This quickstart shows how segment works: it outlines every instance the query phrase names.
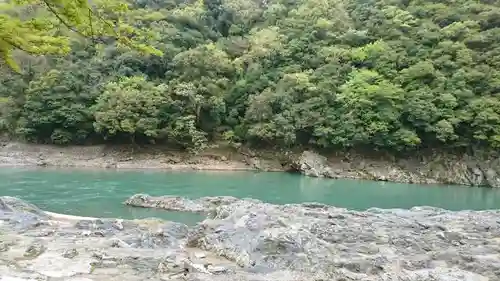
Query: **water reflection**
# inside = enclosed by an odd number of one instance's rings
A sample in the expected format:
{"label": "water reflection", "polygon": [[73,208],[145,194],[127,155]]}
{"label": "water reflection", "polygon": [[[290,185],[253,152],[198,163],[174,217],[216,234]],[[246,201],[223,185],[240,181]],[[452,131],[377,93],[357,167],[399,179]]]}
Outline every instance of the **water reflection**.
{"label": "water reflection", "polygon": [[[339,182],[332,180],[327,180],[319,178],[306,177],[302,176],[298,176],[298,180],[300,188],[300,198],[298,198],[297,203],[302,202],[317,202],[331,204],[336,201],[332,198],[335,196],[343,196],[338,193],[343,191],[340,189],[338,187]],[[332,190],[337,190],[333,195],[331,192]],[[333,199],[335,201],[329,201]]]}

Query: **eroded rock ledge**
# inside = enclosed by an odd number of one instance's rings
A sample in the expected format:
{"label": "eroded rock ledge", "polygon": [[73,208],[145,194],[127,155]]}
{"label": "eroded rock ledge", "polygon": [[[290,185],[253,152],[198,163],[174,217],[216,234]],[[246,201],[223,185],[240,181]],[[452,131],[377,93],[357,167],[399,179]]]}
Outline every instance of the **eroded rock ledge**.
{"label": "eroded rock ledge", "polygon": [[338,157],[332,157],[328,158],[312,151],[305,151],[293,160],[292,168],[303,175],[315,177],[363,179],[409,183],[432,184],[438,183],[466,185],[473,186],[500,187],[500,157],[482,158],[476,158],[465,155],[435,155],[431,157],[413,157],[389,160],[380,159],[376,161],[357,155]]}
{"label": "eroded rock ledge", "polygon": [[[500,272],[500,211],[470,211],[452,212],[436,208],[422,207],[405,210],[370,209],[362,213],[315,203],[287,205],[282,206],[263,203],[257,200],[240,200],[230,197],[212,197],[193,200],[177,197],[152,197],[145,195],[135,195],[126,204],[144,207],[158,207],[169,210],[190,211],[207,214],[207,218],[192,229],[182,224],[157,220],[122,221],[118,220],[56,220],[33,206],[12,197],[0,197],[0,280],[140,280],[259,280],[288,281],[331,280],[476,281],[499,280]],[[23,278],[11,279],[5,276]]]}

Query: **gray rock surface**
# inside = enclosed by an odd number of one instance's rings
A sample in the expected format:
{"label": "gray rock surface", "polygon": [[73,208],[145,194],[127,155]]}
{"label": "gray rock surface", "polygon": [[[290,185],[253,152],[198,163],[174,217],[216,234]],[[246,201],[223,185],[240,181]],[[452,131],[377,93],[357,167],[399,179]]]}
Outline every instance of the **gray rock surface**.
{"label": "gray rock surface", "polygon": [[434,280],[432,276],[438,276],[436,280],[499,280],[500,272],[500,211],[475,211],[451,212],[441,209],[420,207],[409,210],[391,210],[371,209],[364,212],[356,212],[318,204],[308,204],[277,206],[254,201],[239,201],[233,204],[217,207],[212,218],[206,220],[189,234],[188,245],[219,254],[235,262],[244,268],[265,272],[283,269],[314,274],[322,273],[330,280],[349,277],[349,280]]}
{"label": "gray rock surface", "polygon": [[[313,276],[322,276],[328,280],[347,278],[346,280],[500,280],[500,211],[470,211],[454,212],[428,207],[420,207],[409,210],[395,210],[372,209],[362,213],[315,203],[281,206],[268,204],[255,200],[222,199],[211,205],[205,202],[214,202],[213,198],[203,198],[192,200],[182,208],[178,203],[171,207],[170,197],[139,196],[147,198],[145,206],[186,211],[193,210],[207,214],[207,219],[190,230],[186,246],[202,249],[228,259],[247,272],[262,274],[274,274],[285,269],[297,274],[305,274],[314,280]],[[197,208],[190,208],[195,201]]]}
{"label": "gray rock surface", "polygon": [[[160,220],[123,220],[117,225],[117,220],[98,219],[88,220],[57,219],[46,215],[35,207],[17,199],[1,197],[2,207],[0,222],[0,241],[6,246],[0,255],[0,280],[92,280],[96,281],[161,280],[216,281],[220,280],[287,281],[351,280],[368,281],[500,281],[500,211],[467,211],[455,212],[429,207],[419,207],[408,210],[395,209],[387,210],[375,208],[360,212],[314,203],[286,205],[273,205],[254,200],[240,200],[229,197],[211,197],[192,200],[182,198],[172,201],[170,197],[153,197],[139,195],[147,199],[148,205],[168,209],[171,203],[179,210],[206,214],[207,218],[194,227]],[[22,221],[14,219],[27,212],[35,215],[40,223],[25,228]],[[189,202],[184,205],[177,202]]]}
{"label": "gray rock surface", "polygon": [[496,156],[480,157],[473,157],[466,155],[455,155],[437,154],[430,156],[416,155],[396,158],[392,156],[384,156],[370,157],[354,153],[348,153],[326,157],[312,151],[305,151],[292,160],[292,168],[303,175],[315,177],[340,178],[367,179],[372,180],[411,183],[432,184],[436,183],[457,184],[475,186],[500,187],[500,157]]}
{"label": "gray rock surface", "polygon": [[197,199],[190,199],[177,196],[163,196],[155,197],[144,194],[136,194],[125,201],[124,204],[136,207],[153,208],[162,209],[172,211],[186,212],[201,213],[205,213],[217,206],[230,204],[239,201],[237,198],[228,196],[205,197]]}
{"label": "gray rock surface", "polygon": [[296,162],[294,163],[297,170],[301,173],[307,176],[318,177],[323,177],[336,178],[336,176],[333,172],[329,165],[327,158],[323,156],[313,152],[309,151],[304,151],[300,156]]}

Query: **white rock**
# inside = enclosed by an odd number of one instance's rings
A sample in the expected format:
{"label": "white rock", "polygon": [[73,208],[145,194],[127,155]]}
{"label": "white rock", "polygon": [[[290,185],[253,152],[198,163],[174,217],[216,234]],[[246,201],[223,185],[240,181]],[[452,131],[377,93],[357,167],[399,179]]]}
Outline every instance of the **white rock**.
{"label": "white rock", "polygon": [[55,253],[46,253],[41,255],[36,259],[31,261],[32,263],[27,265],[28,269],[49,277],[59,278],[68,277],[74,276],[78,274],[89,274],[91,271],[91,265],[92,259],[84,259],[80,258],[72,259],[67,259]]}
{"label": "white rock", "polygon": [[223,273],[228,271],[227,268],[226,268],[222,266],[208,266],[208,268],[207,268],[209,272],[216,273],[216,274],[219,273]]}
{"label": "white rock", "polygon": [[206,258],[206,254],[202,252],[196,252],[194,255],[195,257],[199,259],[203,259]]}

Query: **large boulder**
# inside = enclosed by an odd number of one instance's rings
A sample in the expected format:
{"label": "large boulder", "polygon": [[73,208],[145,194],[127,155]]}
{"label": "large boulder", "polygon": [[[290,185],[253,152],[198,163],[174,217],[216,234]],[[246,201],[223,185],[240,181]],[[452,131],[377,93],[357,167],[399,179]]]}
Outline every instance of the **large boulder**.
{"label": "large boulder", "polygon": [[150,196],[146,194],[136,194],[131,197],[124,202],[124,204],[137,207],[154,208],[163,209],[171,211],[184,211],[200,213],[204,211],[203,206],[192,200],[178,196],[164,196],[156,197]]}
{"label": "large boulder", "polygon": [[5,196],[1,196],[0,199],[0,212],[5,213],[30,213],[36,215],[43,216],[47,216],[44,211],[43,211],[34,205],[15,197]]}
{"label": "large boulder", "polygon": [[329,165],[327,158],[314,152],[310,151],[305,151],[294,161],[293,166],[297,171],[304,175],[314,177],[325,177],[334,178],[336,177]]}
{"label": "large boulder", "polygon": [[150,196],[146,194],[135,194],[125,201],[124,204],[127,205],[137,207],[162,209],[170,211],[201,213],[206,213],[217,206],[230,204],[240,200],[230,196],[225,196],[205,197],[197,199],[190,199],[179,196]]}
{"label": "large boulder", "polygon": [[0,199],[0,221],[5,221],[11,224],[15,229],[20,230],[25,230],[25,229],[38,226],[44,223],[49,217],[48,215],[37,207],[27,202],[17,198],[8,196],[2,196]]}

